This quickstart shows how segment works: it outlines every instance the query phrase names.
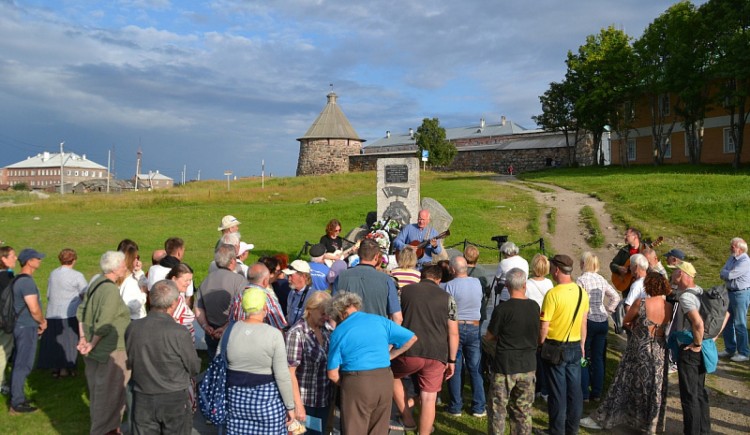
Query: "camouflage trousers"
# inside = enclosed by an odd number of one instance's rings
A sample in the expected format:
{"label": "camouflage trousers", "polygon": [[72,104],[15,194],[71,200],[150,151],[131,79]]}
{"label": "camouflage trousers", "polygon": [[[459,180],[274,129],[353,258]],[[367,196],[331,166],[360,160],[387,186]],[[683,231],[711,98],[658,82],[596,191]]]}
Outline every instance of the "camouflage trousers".
{"label": "camouflage trousers", "polygon": [[507,375],[503,374],[493,374],[492,383],[490,387],[490,399],[488,409],[488,435],[505,435],[506,415],[510,417],[510,435],[532,434],[532,411],[535,389],[535,371],[530,372]]}

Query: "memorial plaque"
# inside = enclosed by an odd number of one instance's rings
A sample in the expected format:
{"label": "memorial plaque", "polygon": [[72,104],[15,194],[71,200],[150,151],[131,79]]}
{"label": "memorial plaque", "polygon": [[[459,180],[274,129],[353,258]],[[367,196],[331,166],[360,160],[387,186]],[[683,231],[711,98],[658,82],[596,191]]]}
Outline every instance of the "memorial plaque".
{"label": "memorial plaque", "polygon": [[398,222],[402,227],[416,222],[420,204],[420,187],[419,183],[420,175],[419,159],[412,157],[406,158],[388,158],[378,159],[377,166],[377,214],[379,221],[388,218]]}
{"label": "memorial plaque", "polygon": [[385,181],[387,184],[394,183],[407,183],[409,178],[409,170],[407,165],[386,165],[385,168]]}

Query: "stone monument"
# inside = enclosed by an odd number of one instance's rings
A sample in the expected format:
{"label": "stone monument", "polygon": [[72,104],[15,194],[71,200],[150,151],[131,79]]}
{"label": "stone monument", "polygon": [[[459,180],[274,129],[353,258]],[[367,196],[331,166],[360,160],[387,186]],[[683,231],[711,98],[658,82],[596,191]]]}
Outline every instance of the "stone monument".
{"label": "stone monument", "polygon": [[405,157],[403,158],[383,158],[377,160],[377,214],[379,219],[385,219],[390,218],[398,222],[402,227],[417,221],[417,216],[420,209],[420,169],[419,160],[415,157]]}
{"label": "stone monument", "polygon": [[433,198],[423,198],[421,201],[421,209],[427,209],[430,213],[430,224],[439,234],[449,229],[453,219],[452,215],[445,209],[443,205]]}

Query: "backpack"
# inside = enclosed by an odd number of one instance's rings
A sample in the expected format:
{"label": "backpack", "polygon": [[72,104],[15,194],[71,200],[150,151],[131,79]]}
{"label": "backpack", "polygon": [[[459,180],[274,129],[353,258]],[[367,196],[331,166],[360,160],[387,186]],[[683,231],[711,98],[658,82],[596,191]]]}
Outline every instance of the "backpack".
{"label": "backpack", "polygon": [[624,306],[624,299],[621,299],[620,301],[611,315],[613,322],[614,332],[617,334],[621,334],[625,331],[624,326],[624,320],[626,313]]}
{"label": "backpack", "polygon": [[694,294],[699,298],[700,302],[699,313],[704,323],[704,339],[712,339],[718,336],[721,331],[728,308],[729,302],[726,286],[722,284],[708,289],[704,289],[702,294],[699,295],[689,289],[690,293]]}
{"label": "backpack", "polygon": [[214,356],[205,372],[203,379],[199,386],[198,393],[199,405],[201,412],[208,421],[215,425],[220,426],[225,424],[227,417],[226,399],[227,385],[226,381],[228,362],[226,358],[227,348],[227,344],[234,322],[232,322],[224,332],[221,343],[221,349],[220,353]]}
{"label": "backpack", "polygon": [[17,319],[21,312],[16,312],[14,306],[14,298],[13,285],[20,277],[29,276],[26,274],[19,274],[11,279],[7,286],[4,289],[0,290],[0,329],[9,334],[13,333]]}

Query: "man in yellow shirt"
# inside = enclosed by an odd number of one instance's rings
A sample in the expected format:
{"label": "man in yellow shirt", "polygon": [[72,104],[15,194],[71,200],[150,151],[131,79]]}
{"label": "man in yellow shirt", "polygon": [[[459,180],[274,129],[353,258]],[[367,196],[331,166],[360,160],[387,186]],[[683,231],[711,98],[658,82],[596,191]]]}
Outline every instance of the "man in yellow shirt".
{"label": "man in yellow shirt", "polygon": [[566,255],[557,255],[550,259],[550,273],[557,285],[545,295],[540,316],[540,344],[548,340],[548,345],[558,344],[562,347],[562,361],[553,361],[542,358],[543,367],[549,386],[548,412],[549,416],[549,435],[574,434],[578,433],[583,404],[581,386],[581,365],[584,355],[584,345],[586,338],[586,321],[589,308],[589,295],[573,282],[571,275],[574,265],[572,258]]}

